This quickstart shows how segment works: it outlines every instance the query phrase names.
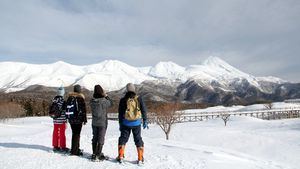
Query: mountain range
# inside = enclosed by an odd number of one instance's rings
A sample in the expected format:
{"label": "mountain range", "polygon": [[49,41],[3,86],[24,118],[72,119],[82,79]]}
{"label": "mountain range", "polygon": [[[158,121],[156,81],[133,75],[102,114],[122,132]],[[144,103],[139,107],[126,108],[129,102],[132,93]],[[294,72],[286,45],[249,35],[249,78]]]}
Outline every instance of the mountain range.
{"label": "mountain range", "polygon": [[218,57],[208,57],[202,64],[185,66],[184,67],[172,62],[158,62],[155,66],[145,67],[134,67],[122,62],[115,60],[107,60],[97,64],[82,66],[72,65],[61,61],[50,64],[31,64],[15,62],[0,62],[0,74],[1,78],[0,85],[1,90],[7,92],[13,92],[23,90],[34,85],[40,85],[48,87],[68,86],[79,84],[89,90],[93,90],[94,84],[99,84],[113,95],[118,95],[124,91],[124,86],[130,82],[136,84],[137,90],[149,100],[162,101],[177,101],[197,103],[230,104],[247,103],[264,100],[272,100],[277,101],[289,98],[296,98],[300,97],[300,85],[296,83],[292,83],[275,77],[256,77],[243,72],[230,65]]}

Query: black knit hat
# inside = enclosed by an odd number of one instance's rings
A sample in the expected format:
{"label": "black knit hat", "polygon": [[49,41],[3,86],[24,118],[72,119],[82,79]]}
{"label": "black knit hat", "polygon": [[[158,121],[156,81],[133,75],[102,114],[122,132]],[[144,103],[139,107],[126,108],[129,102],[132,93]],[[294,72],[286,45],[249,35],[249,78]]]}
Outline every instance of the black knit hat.
{"label": "black knit hat", "polygon": [[81,86],[77,84],[77,85],[74,86],[74,92],[81,93]]}

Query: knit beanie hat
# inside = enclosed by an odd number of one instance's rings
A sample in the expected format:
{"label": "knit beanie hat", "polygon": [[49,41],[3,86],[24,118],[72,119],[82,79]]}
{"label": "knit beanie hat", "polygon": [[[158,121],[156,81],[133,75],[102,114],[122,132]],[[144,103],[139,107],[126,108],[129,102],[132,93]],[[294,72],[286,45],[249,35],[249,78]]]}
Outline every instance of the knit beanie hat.
{"label": "knit beanie hat", "polygon": [[132,83],[128,83],[126,86],[127,93],[128,92],[135,92],[135,87]]}
{"label": "knit beanie hat", "polygon": [[59,87],[57,93],[58,96],[62,96],[63,97],[65,93],[65,91],[63,87]]}
{"label": "knit beanie hat", "polygon": [[81,93],[81,86],[77,84],[77,85],[74,86],[74,92]]}

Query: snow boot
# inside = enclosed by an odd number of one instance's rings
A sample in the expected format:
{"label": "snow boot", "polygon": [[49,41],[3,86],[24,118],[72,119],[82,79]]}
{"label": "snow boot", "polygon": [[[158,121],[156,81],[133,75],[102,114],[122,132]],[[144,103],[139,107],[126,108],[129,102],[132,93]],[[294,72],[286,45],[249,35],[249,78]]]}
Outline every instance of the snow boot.
{"label": "snow boot", "polygon": [[80,144],[80,135],[74,135],[72,138],[72,142],[71,155],[82,156],[83,154],[83,152],[80,148],[79,150]]}
{"label": "snow boot", "polygon": [[124,158],[125,146],[126,145],[118,145],[118,156],[116,160],[120,163],[122,163]]}
{"label": "snow boot", "polygon": [[96,161],[96,156],[97,155],[93,154],[91,156],[91,161]]}
{"label": "snow boot", "polygon": [[137,147],[138,156],[138,160],[137,161],[138,165],[140,165],[144,164],[144,156],[143,158],[144,151],[144,147]]}
{"label": "snow boot", "polygon": [[102,152],[103,145],[98,144],[97,147],[97,156],[100,161],[102,161],[106,159],[103,153]]}
{"label": "snow boot", "polygon": [[94,161],[96,160],[97,154],[97,149],[96,151],[97,147],[97,144],[96,143],[92,143],[92,149],[93,153],[91,157],[91,160]]}
{"label": "snow boot", "polygon": [[53,147],[53,152],[59,152],[60,150],[60,148],[58,147]]}

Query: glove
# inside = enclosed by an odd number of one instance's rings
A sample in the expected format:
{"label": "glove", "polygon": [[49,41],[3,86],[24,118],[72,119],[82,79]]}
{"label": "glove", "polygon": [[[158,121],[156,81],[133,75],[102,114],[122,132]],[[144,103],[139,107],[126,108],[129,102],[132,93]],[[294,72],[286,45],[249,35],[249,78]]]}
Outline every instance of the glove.
{"label": "glove", "polygon": [[147,121],[143,121],[143,129],[147,129],[145,128],[149,129],[148,124],[148,122]]}

